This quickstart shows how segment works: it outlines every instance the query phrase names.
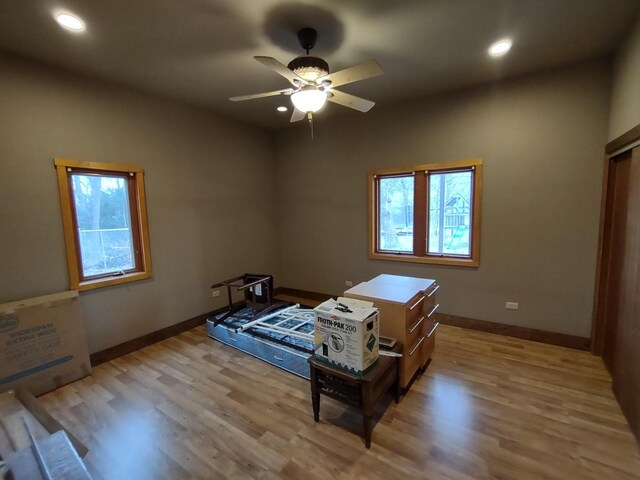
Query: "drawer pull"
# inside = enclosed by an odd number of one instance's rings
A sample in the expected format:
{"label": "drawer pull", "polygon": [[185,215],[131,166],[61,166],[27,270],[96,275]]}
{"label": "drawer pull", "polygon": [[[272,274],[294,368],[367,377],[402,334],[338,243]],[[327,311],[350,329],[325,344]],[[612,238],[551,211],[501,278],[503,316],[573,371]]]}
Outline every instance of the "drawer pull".
{"label": "drawer pull", "polygon": [[413,348],[409,354],[409,356],[412,356],[415,352],[420,346],[422,342],[423,342],[425,337],[422,337],[416,346]]}
{"label": "drawer pull", "polygon": [[436,330],[439,326],[439,322],[436,322],[433,327],[427,336],[429,339]]}
{"label": "drawer pull", "polygon": [[427,318],[431,317],[436,311],[440,305],[438,302],[431,310],[427,315]]}
{"label": "drawer pull", "polygon": [[433,289],[427,296],[427,297],[431,297],[440,287],[440,285],[436,285]]}
{"label": "drawer pull", "polygon": [[280,357],[280,356],[274,354],[273,357],[275,359],[282,362],[283,361],[285,360],[284,357]]}
{"label": "drawer pull", "polygon": [[425,318],[424,314],[417,323],[409,330],[409,334],[412,334],[419,326],[423,321]]}
{"label": "drawer pull", "polygon": [[409,309],[410,311],[417,307],[423,300],[424,302],[425,297],[423,296],[415,303]]}

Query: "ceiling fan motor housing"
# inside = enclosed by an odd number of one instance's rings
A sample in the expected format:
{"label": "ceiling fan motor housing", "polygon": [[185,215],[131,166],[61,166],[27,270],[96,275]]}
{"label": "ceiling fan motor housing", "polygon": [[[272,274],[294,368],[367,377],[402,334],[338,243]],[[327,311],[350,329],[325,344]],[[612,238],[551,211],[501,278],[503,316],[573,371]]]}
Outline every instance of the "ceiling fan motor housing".
{"label": "ceiling fan motor housing", "polygon": [[315,81],[316,79],[329,74],[329,66],[327,62],[320,58],[311,56],[302,56],[294,59],[288,64],[288,68],[307,81]]}

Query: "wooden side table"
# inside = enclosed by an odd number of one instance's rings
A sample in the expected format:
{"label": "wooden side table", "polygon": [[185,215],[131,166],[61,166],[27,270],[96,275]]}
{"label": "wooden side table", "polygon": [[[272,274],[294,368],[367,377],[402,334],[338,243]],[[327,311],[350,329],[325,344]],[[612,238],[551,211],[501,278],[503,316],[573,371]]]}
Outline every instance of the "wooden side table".
{"label": "wooden side table", "polygon": [[[330,397],[342,402],[359,408],[362,412],[365,443],[366,448],[370,448],[372,431],[371,418],[374,407],[377,403],[392,386],[394,387],[395,403],[399,402],[401,390],[400,379],[400,357],[380,356],[374,367],[362,377],[356,376],[315,359],[315,355],[308,359],[310,366],[310,377],[312,402],[315,422],[319,422],[320,394]],[[397,353],[401,352],[402,346],[398,343],[393,350]]]}

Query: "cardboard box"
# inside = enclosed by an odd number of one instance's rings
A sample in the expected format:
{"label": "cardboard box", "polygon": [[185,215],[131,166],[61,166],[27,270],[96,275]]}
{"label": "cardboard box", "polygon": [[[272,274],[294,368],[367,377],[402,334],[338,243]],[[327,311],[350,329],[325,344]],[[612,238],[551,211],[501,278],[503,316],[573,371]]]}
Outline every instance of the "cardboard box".
{"label": "cardboard box", "polygon": [[338,301],[330,299],[314,308],[314,335],[315,357],[355,375],[362,375],[377,361],[379,354],[379,318],[378,309],[373,307],[373,303],[364,301],[339,297]]}
{"label": "cardboard box", "polygon": [[39,395],[86,376],[90,374],[90,362],[85,330],[84,318],[77,291],[69,291],[0,305],[0,392],[18,388],[25,388],[35,395]]}

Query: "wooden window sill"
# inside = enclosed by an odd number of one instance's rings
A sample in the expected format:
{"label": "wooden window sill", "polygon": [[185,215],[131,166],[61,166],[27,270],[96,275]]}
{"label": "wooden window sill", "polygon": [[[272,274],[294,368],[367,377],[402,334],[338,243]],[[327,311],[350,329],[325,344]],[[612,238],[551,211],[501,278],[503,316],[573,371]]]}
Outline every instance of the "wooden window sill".
{"label": "wooden window sill", "polygon": [[126,283],[147,279],[152,277],[152,272],[134,272],[123,275],[111,277],[107,277],[80,282],[77,286],[72,285],[70,289],[84,291],[104,287]]}
{"label": "wooden window sill", "polygon": [[368,258],[376,260],[394,261],[442,265],[469,267],[479,267],[479,259],[460,258],[446,257],[426,256],[425,257],[405,254],[383,253],[370,253]]}

